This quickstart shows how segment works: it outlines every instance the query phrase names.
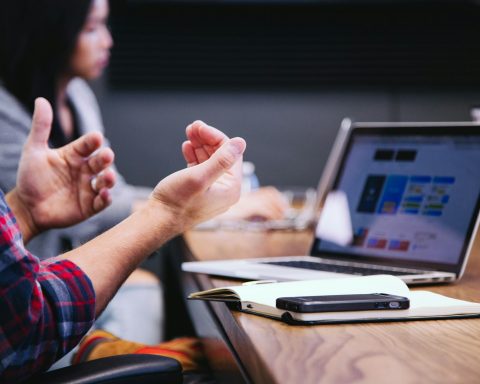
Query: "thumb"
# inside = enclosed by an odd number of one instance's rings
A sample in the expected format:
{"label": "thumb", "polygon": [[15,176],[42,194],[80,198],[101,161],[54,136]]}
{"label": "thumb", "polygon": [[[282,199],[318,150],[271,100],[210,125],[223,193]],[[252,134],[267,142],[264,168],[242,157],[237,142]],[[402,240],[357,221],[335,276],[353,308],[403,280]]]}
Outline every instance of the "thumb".
{"label": "thumb", "polygon": [[211,185],[214,182],[227,171],[231,169],[237,162],[238,165],[234,171],[239,178],[241,175],[241,169],[240,164],[238,161],[242,156],[246,148],[246,143],[244,139],[237,137],[228,140],[208,159],[196,167],[201,174],[200,177],[207,185]]}
{"label": "thumb", "polygon": [[47,144],[50,135],[51,127],[53,119],[53,112],[50,103],[46,99],[42,98],[36,98],[35,103],[33,118],[31,129],[28,139],[28,142],[33,145],[40,145]]}

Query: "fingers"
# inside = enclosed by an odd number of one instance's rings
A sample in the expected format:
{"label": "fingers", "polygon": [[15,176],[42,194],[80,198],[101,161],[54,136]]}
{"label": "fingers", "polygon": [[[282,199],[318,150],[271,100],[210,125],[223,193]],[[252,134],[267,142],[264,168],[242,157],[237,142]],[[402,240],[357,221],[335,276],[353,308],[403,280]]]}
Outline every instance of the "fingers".
{"label": "fingers", "polygon": [[38,98],[35,100],[35,104],[31,130],[27,142],[32,145],[47,145],[50,134],[53,117],[53,112],[51,107],[49,103],[46,99],[42,98]]}
{"label": "fingers", "polygon": [[[186,128],[186,134],[191,144],[191,147],[197,163],[201,163],[207,160],[228,138],[224,133],[208,125],[201,121],[195,121]],[[187,164],[191,162],[187,160]]]}
{"label": "fingers", "polygon": [[257,195],[264,204],[270,207],[271,211],[283,217],[285,213],[289,207],[289,203],[283,194],[277,189],[268,185],[267,187],[263,187],[257,190],[252,192],[253,198],[257,198]]}
{"label": "fingers", "polygon": [[195,149],[190,141],[185,141],[182,145],[182,152],[186,161],[188,166],[196,165],[208,159],[214,153],[216,149],[212,147],[205,148]]}
{"label": "fingers", "polygon": [[115,184],[116,180],[116,176],[114,171],[110,169],[109,169],[96,176],[93,180],[92,178],[91,186],[94,192],[100,191],[104,189],[108,189],[112,188]]}
{"label": "fingers", "polygon": [[281,219],[285,217],[285,213],[287,209],[286,206],[282,205],[272,201],[269,201],[265,206],[267,210],[266,215],[266,217],[270,220],[277,220]]}
{"label": "fingers", "polygon": [[91,173],[95,175],[101,172],[113,164],[114,159],[114,155],[113,151],[109,148],[103,148],[88,159],[88,166]]}
{"label": "fingers", "polygon": [[240,160],[246,148],[246,142],[241,138],[234,138],[227,141],[206,161],[197,166],[196,171],[201,173],[200,178],[209,186],[227,171],[231,169],[236,177],[240,180],[241,176],[241,164]]}
{"label": "fingers", "polygon": [[100,148],[103,142],[103,135],[98,132],[92,132],[82,136],[71,143],[62,148],[65,155],[69,158],[71,158],[75,156],[80,157],[87,157],[94,153],[98,149]]}
{"label": "fingers", "polygon": [[188,167],[199,164],[196,156],[195,151],[190,141],[185,141],[182,145],[182,152],[186,162],[187,162]]}
{"label": "fingers", "polygon": [[227,217],[229,219],[244,219],[248,220],[253,219],[260,220],[276,220],[284,218],[288,205],[283,196],[278,190],[272,187],[264,187],[253,191],[242,196],[236,205],[232,209]]}
{"label": "fingers", "polygon": [[200,147],[204,145],[215,147],[220,145],[224,143],[228,138],[224,133],[217,129],[199,120],[197,120],[191,124],[186,128],[186,132],[187,138],[191,141],[193,146],[196,148]]}
{"label": "fingers", "polygon": [[93,208],[95,212],[99,212],[107,207],[111,204],[112,200],[109,189],[103,187],[95,197],[93,201]]}
{"label": "fingers", "polygon": [[116,180],[116,176],[113,170],[107,169],[97,176],[91,180],[91,188],[94,193],[92,205],[93,211],[95,213],[101,211],[110,205],[112,201],[110,190],[114,185]]}
{"label": "fingers", "polygon": [[196,158],[198,163],[201,163],[207,160],[210,156],[212,152],[207,150],[205,147],[206,146],[202,146],[197,148],[193,147],[195,155]]}
{"label": "fingers", "polygon": [[250,217],[247,217],[247,219],[251,217],[260,218],[264,220],[279,220],[285,217],[285,211],[278,206],[267,201],[263,205],[259,204],[252,203],[249,214]]}

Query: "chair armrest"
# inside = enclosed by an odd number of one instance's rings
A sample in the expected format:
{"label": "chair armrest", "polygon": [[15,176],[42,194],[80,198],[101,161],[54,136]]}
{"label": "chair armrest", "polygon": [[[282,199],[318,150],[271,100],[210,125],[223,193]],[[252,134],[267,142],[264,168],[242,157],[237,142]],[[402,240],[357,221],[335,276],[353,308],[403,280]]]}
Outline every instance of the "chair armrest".
{"label": "chair armrest", "polygon": [[159,355],[137,354],[128,354],[109,357],[93,360],[75,365],[51,371],[35,376],[26,383],[31,384],[38,383],[61,384],[97,384],[101,383],[122,384],[132,383],[139,384],[147,383],[164,384],[171,384],[182,383],[182,369],[180,364],[177,360]]}

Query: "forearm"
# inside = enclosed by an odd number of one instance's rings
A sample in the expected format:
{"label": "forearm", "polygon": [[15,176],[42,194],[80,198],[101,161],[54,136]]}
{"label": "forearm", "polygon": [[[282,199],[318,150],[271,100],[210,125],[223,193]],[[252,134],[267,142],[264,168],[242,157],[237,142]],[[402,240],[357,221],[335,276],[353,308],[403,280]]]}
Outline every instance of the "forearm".
{"label": "forearm", "polygon": [[150,206],[135,213],[108,231],[85,244],[59,257],[71,260],[81,268],[89,277],[96,293],[96,311],[97,315],[101,312],[120,286],[140,262],[168,240],[180,232],[182,228],[178,219],[165,206],[158,204],[154,207]]}

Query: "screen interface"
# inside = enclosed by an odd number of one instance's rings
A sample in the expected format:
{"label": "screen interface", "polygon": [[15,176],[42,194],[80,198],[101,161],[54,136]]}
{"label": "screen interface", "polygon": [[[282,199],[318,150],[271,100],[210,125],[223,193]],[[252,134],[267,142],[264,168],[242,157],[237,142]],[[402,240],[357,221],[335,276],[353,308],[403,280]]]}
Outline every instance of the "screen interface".
{"label": "screen interface", "polygon": [[353,241],[349,246],[343,246],[327,241],[319,241],[318,250],[351,255],[364,255],[379,258],[398,259],[429,263],[456,264],[461,256],[472,221],[476,217],[480,188],[480,137],[473,135],[458,136],[454,135],[362,135],[354,135],[334,188],[346,194],[352,223]]}

